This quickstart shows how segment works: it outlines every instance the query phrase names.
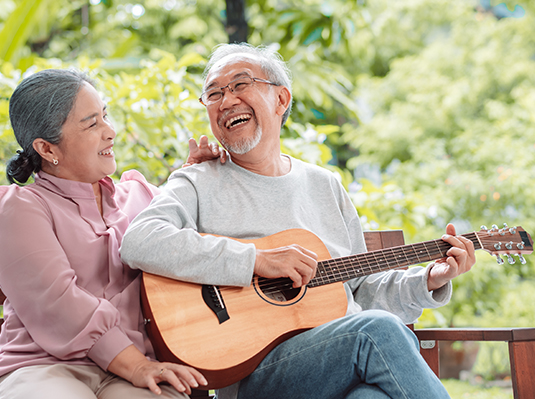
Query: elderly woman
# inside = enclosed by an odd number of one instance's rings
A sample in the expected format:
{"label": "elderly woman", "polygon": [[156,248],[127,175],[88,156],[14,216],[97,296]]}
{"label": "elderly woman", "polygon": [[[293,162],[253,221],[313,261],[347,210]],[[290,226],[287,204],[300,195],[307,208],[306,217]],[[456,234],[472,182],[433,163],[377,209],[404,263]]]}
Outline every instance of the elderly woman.
{"label": "elderly woman", "polygon": [[[120,183],[114,184],[108,176],[116,171],[113,148],[116,134],[107,116],[107,109],[90,79],[75,70],[44,70],[27,78],[17,87],[10,100],[10,117],[16,138],[22,149],[8,164],[7,175],[11,182],[25,183],[34,172],[35,183],[22,187],[15,184],[0,187],[0,285],[7,298],[4,304],[4,322],[0,336],[0,398],[48,399],[101,398],[186,398],[193,388],[207,383],[197,370],[182,365],[158,362],[146,334],[140,307],[140,273],[124,265],[119,258],[119,247],[128,224],[151,200],[158,191],[139,172],[131,171],[123,174]],[[188,164],[217,156],[219,148],[209,147],[204,137],[200,150],[193,141]]]}

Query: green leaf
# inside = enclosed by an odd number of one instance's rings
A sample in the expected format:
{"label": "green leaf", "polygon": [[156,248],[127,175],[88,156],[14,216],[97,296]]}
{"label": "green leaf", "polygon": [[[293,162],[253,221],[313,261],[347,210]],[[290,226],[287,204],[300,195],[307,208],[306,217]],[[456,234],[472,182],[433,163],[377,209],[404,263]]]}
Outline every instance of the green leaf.
{"label": "green leaf", "polygon": [[18,50],[23,46],[30,35],[37,19],[39,16],[38,11],[47,4],[51,0],[24,0],[9,17],[5,23],[0,35],[0,59],[10,62]]}

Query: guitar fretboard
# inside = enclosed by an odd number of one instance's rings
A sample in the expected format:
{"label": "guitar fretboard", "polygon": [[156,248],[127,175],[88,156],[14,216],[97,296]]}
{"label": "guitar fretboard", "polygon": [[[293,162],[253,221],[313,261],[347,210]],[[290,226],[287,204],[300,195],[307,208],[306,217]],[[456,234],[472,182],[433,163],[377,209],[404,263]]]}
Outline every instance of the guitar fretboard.
{"label": "guitar fretboard", "polygon": [[[307,284],[310,288],[364,276],[383,271],[405,267],[446,257],[446,253],[452,246],[441,239],[428,241],[419,243],[400,246],[343,257],[334,259],[330,259],[318,262],[316,276]],[[472,232],[462,236],[472,241],[476,250],[482,248],[481,244],[476,233]]]}

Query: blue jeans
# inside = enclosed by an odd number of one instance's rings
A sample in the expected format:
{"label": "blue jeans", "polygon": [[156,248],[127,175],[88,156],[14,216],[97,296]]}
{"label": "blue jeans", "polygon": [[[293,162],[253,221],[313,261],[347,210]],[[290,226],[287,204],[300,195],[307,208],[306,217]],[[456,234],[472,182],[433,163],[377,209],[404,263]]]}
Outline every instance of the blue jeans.
{"label": "blue jeans", "polygon": [[284,342],[271,351],[250,376],[241,381],[239,391],[238,399],[343,399],[376,399],[380,398],[411,399],[449,398],[447,391],[419,354],[418,342],[415,336],[396,316],[384,311],[370,310],[336,320],[298,335]]}

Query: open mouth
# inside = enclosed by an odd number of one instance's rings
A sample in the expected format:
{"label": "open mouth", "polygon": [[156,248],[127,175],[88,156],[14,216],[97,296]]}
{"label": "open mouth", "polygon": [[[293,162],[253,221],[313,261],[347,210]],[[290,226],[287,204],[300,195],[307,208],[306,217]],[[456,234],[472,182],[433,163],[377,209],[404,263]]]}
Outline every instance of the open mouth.
{"label": "open mouth", "polygon": [[231,118],[225,122],[225,127],[228,129],[238,126],[247,122],[252,118],[252,114],[241,114]]}
{"label": "open mouth", "polygon": [[105,155],[103,156],[109,155],[113,155],[114,153],[112,147],[108,147],[108,148],[104,150],[99,152],[98,154],[101,155]]}

